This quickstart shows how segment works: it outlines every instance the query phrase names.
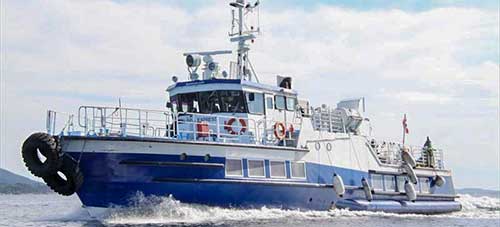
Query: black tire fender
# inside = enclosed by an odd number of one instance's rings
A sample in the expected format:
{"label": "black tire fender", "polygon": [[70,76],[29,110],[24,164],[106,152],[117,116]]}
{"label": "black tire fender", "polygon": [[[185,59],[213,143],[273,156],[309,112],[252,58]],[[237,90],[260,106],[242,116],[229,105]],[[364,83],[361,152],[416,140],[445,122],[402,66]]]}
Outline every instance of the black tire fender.
{"label": "black tire fender", "polygon": [[84,181],[83,176],[78,166],[76,161],[69,155],[65,154],[62,158],[62,165],[60,169],[56,173],[43,177],[44,182],[55,192],[61,195],[67,196],[71,195],[79,190]]}
{"label": "black tire fender", "polygon": [[[25,165],[32,174],[39,177],[43,177],[52,174],[56,173],[61,166],[61,148],[56,138],[46,133],[38,132],[34,133],[27,138],[23,144],[21,153]],[[38,155],[39,152],[46,160],[42,162]]]}

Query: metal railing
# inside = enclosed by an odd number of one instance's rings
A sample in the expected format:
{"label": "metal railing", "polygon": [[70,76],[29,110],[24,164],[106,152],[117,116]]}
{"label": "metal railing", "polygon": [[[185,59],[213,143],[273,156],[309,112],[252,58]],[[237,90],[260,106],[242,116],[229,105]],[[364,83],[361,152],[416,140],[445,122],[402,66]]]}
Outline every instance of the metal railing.
{"label": "metal railing", "polygon": [[[382,144],[378,145],[374,148],[372,147],[380,161],[385,164],[396,165],[401,165],[403,161],[401,157],[401,149],[402,145],[397,143],[389,142],[382,142]],[[428,156],[424,148],[417,146],[404,146],[407,147],[414,158],[416,162],[418,167],[429,167]],[[440,169],[444,169],[444,162],[443,151],[440,149],[434,149],[433,154],[434,160],[430,162],[432,163],[433,167]]]}
{"label": "metal railing", "polygon": [[[203,141],[210,141],[228,143],[263,144],[278,144],[270,128],[272,129],[273,124],[265,118],[258,120],[248,118],[233,116],[215,115],[192,113],[175,113],[167,111],[113,107],[81,106],[78,110],[77,121],[75,125],[74,120],[74,116],[66,114],[64,121],[60,118],[61,113],[53,111],[48,111],[47,116],[47,132],[51,134],[79,136],[127,136],[150,137],[166,138],[178,140]],[[287,145],[286,139],[282,145]]]}

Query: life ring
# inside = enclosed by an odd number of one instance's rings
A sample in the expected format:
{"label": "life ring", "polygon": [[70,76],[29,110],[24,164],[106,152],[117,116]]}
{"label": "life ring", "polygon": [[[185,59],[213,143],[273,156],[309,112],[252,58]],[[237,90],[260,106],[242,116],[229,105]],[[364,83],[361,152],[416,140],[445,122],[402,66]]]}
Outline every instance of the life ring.
{"label": "life ring", "polygon": [[[39,132],[33,134],[27,138],[22,147],[22,157],[25,165],[32,174],[38,177],[42,177],[56,173],[62,164],[60,156],[61,156],[61,148],[56,138],[46,133]],[[42,157],[46,160],[42,160],[40,156],[44,156]]]}
{"label": "life ring", "polygon": [[274,134],[277,139],[282,140],[285,138],[286,134],[286,128],[284,124],[280,122],[276,122],[274,126]]}
{"label": "life ring", "polygon": [[238,118],[239,123],[241,124],[241,128],[239,132],[234,131],[232,127],[232,124],[237,120],[234,118],[230,118],[225,124],[224,128],[232,135],[236,135],[240,134],[245,133],[247,129],[247,125],[245,120],[240,118],[239,120]]}

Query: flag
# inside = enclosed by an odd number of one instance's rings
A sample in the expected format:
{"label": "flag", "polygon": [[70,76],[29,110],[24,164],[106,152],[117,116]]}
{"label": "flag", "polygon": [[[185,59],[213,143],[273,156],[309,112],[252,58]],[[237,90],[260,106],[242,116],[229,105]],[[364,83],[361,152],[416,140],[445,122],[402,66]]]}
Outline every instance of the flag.
{"label": "flag", "polygon": [[404,117],[402,122],[404,130],[405,133],[408,134],[409,134],[409,130],[408,128],[406,114],[404,114]]}

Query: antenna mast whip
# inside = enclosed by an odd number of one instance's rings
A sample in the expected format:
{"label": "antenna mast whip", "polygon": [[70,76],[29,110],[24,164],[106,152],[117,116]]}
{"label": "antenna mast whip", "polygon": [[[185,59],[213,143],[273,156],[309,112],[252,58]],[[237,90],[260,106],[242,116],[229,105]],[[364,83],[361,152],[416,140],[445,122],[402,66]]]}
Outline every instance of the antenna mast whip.
{"label": "antenna mast whip", "polygon": [[[246,28],[244,20],[246,14],[253,12],[253,10],[259,6],[259,1],[257,0],[254,4],[248,3],[244,0],[236,0],[235,2],[231,2],[230,5],[238,10],[238,15],[235,15],[234,8],[232,12],[233,18],[232,23],[232,30],[230,34],[229,34],[231,42],[236,42],[238,43],[236,67],[236,78],[241,79],[252,80],[254,76],[256,80],[258,80],[251,64],[248,57],[249,46],[246,42],[249,40],[253,41],[256,37],[255,34],[260,32],[260,28],[255,29],[251,25],[250,29]],[[235,23],[237,23],[238,31],[234,33]]]}

